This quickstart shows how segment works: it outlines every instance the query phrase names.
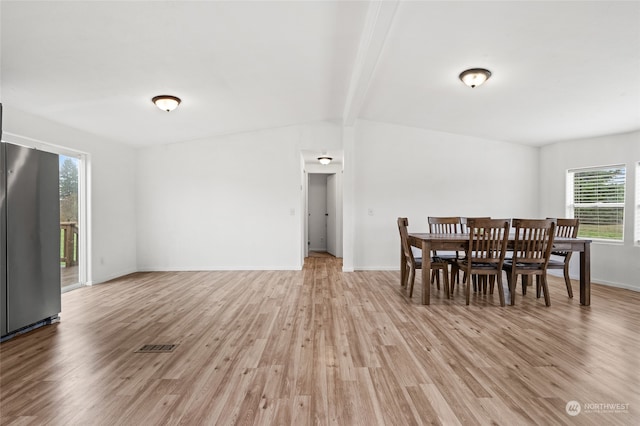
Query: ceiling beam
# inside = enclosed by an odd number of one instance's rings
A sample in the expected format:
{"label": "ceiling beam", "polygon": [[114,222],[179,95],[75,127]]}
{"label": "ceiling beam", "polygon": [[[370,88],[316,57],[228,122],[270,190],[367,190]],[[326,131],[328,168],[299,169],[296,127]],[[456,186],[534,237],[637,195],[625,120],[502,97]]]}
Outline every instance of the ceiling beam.
{"label": "ceiling beam", "polygon": [[390,29],[400,0],[390,0],[388,1],[370,1],[360,42],[348,91],[343,114],[343,125],[352,127],[358,117],[366,96]]}

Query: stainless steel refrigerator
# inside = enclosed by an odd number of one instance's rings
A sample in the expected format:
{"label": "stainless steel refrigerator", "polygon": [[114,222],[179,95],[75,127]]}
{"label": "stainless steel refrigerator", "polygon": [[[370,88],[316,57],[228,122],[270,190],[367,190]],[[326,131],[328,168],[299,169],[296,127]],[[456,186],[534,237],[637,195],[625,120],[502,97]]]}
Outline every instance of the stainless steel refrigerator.
{"label": "stainless steel refrigerator", "polygon": [[[61,310],[59,196],[59,170],[58,155],[3,142],[0,145],[0,283],[0,338],[5,339],[19,332],[32,327],[49,323],[56,319]],[[2,107],[0,103],[0,138],[2,122]]]}

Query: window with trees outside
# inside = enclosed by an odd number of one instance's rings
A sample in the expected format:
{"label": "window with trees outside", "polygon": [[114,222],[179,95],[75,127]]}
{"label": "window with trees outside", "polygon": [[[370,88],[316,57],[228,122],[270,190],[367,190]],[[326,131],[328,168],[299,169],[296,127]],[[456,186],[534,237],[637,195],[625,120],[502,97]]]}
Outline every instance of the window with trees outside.
{"label": "window with trees outside", "polygon": [[620,241],[624,240],[624,203],[626,179],[626,170],[623,165],[593,168],[569,170],[567,178],[567,216],[580,219],[579,237],[591,238],[603,240]]}
{"label": "window with trees outside", "polygon": [[79,283],[79,263],[80,259],[79,244],[79,207],[78,203],[79,199],[79,183],[78,179],[79,175],[79,162],[78,158],[69,157],[61,154],[59,157],[59,186],[60,208],[60,252],[61,284],[62,288]]}
{"label": "window with trees outside", "polygon": [[617,241],[623,241],[624,233],[624,213],[626,174],[625,166],[621,165],[569,170],[567,178],[567,216],[580,219],[580,223],[578,237]]}

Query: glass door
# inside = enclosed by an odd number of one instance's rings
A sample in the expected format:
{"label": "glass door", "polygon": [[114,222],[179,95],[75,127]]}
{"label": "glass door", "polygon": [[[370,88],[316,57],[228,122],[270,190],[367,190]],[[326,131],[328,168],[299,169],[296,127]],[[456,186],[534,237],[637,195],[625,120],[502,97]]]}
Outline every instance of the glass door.
{"label": "glass door", "polygon": [[79,193],[79,181],[80,159],[60,154],[59,157],[59,181],[60,213],[60,251],[61,289],[70,289],[70,287],[80,285],[80,258],[82,254],[80,248]]}

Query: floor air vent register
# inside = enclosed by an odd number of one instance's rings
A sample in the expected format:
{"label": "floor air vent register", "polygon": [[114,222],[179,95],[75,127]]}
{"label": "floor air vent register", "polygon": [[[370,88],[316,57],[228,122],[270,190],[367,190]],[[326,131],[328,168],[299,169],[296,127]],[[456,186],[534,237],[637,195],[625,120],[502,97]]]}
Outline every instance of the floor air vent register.
{"label": "floor air vent register", "polygon": [[137,353],[164,353],[173,352],[177,345],[178,344],[146,344],[139,349],[134,352]]}

